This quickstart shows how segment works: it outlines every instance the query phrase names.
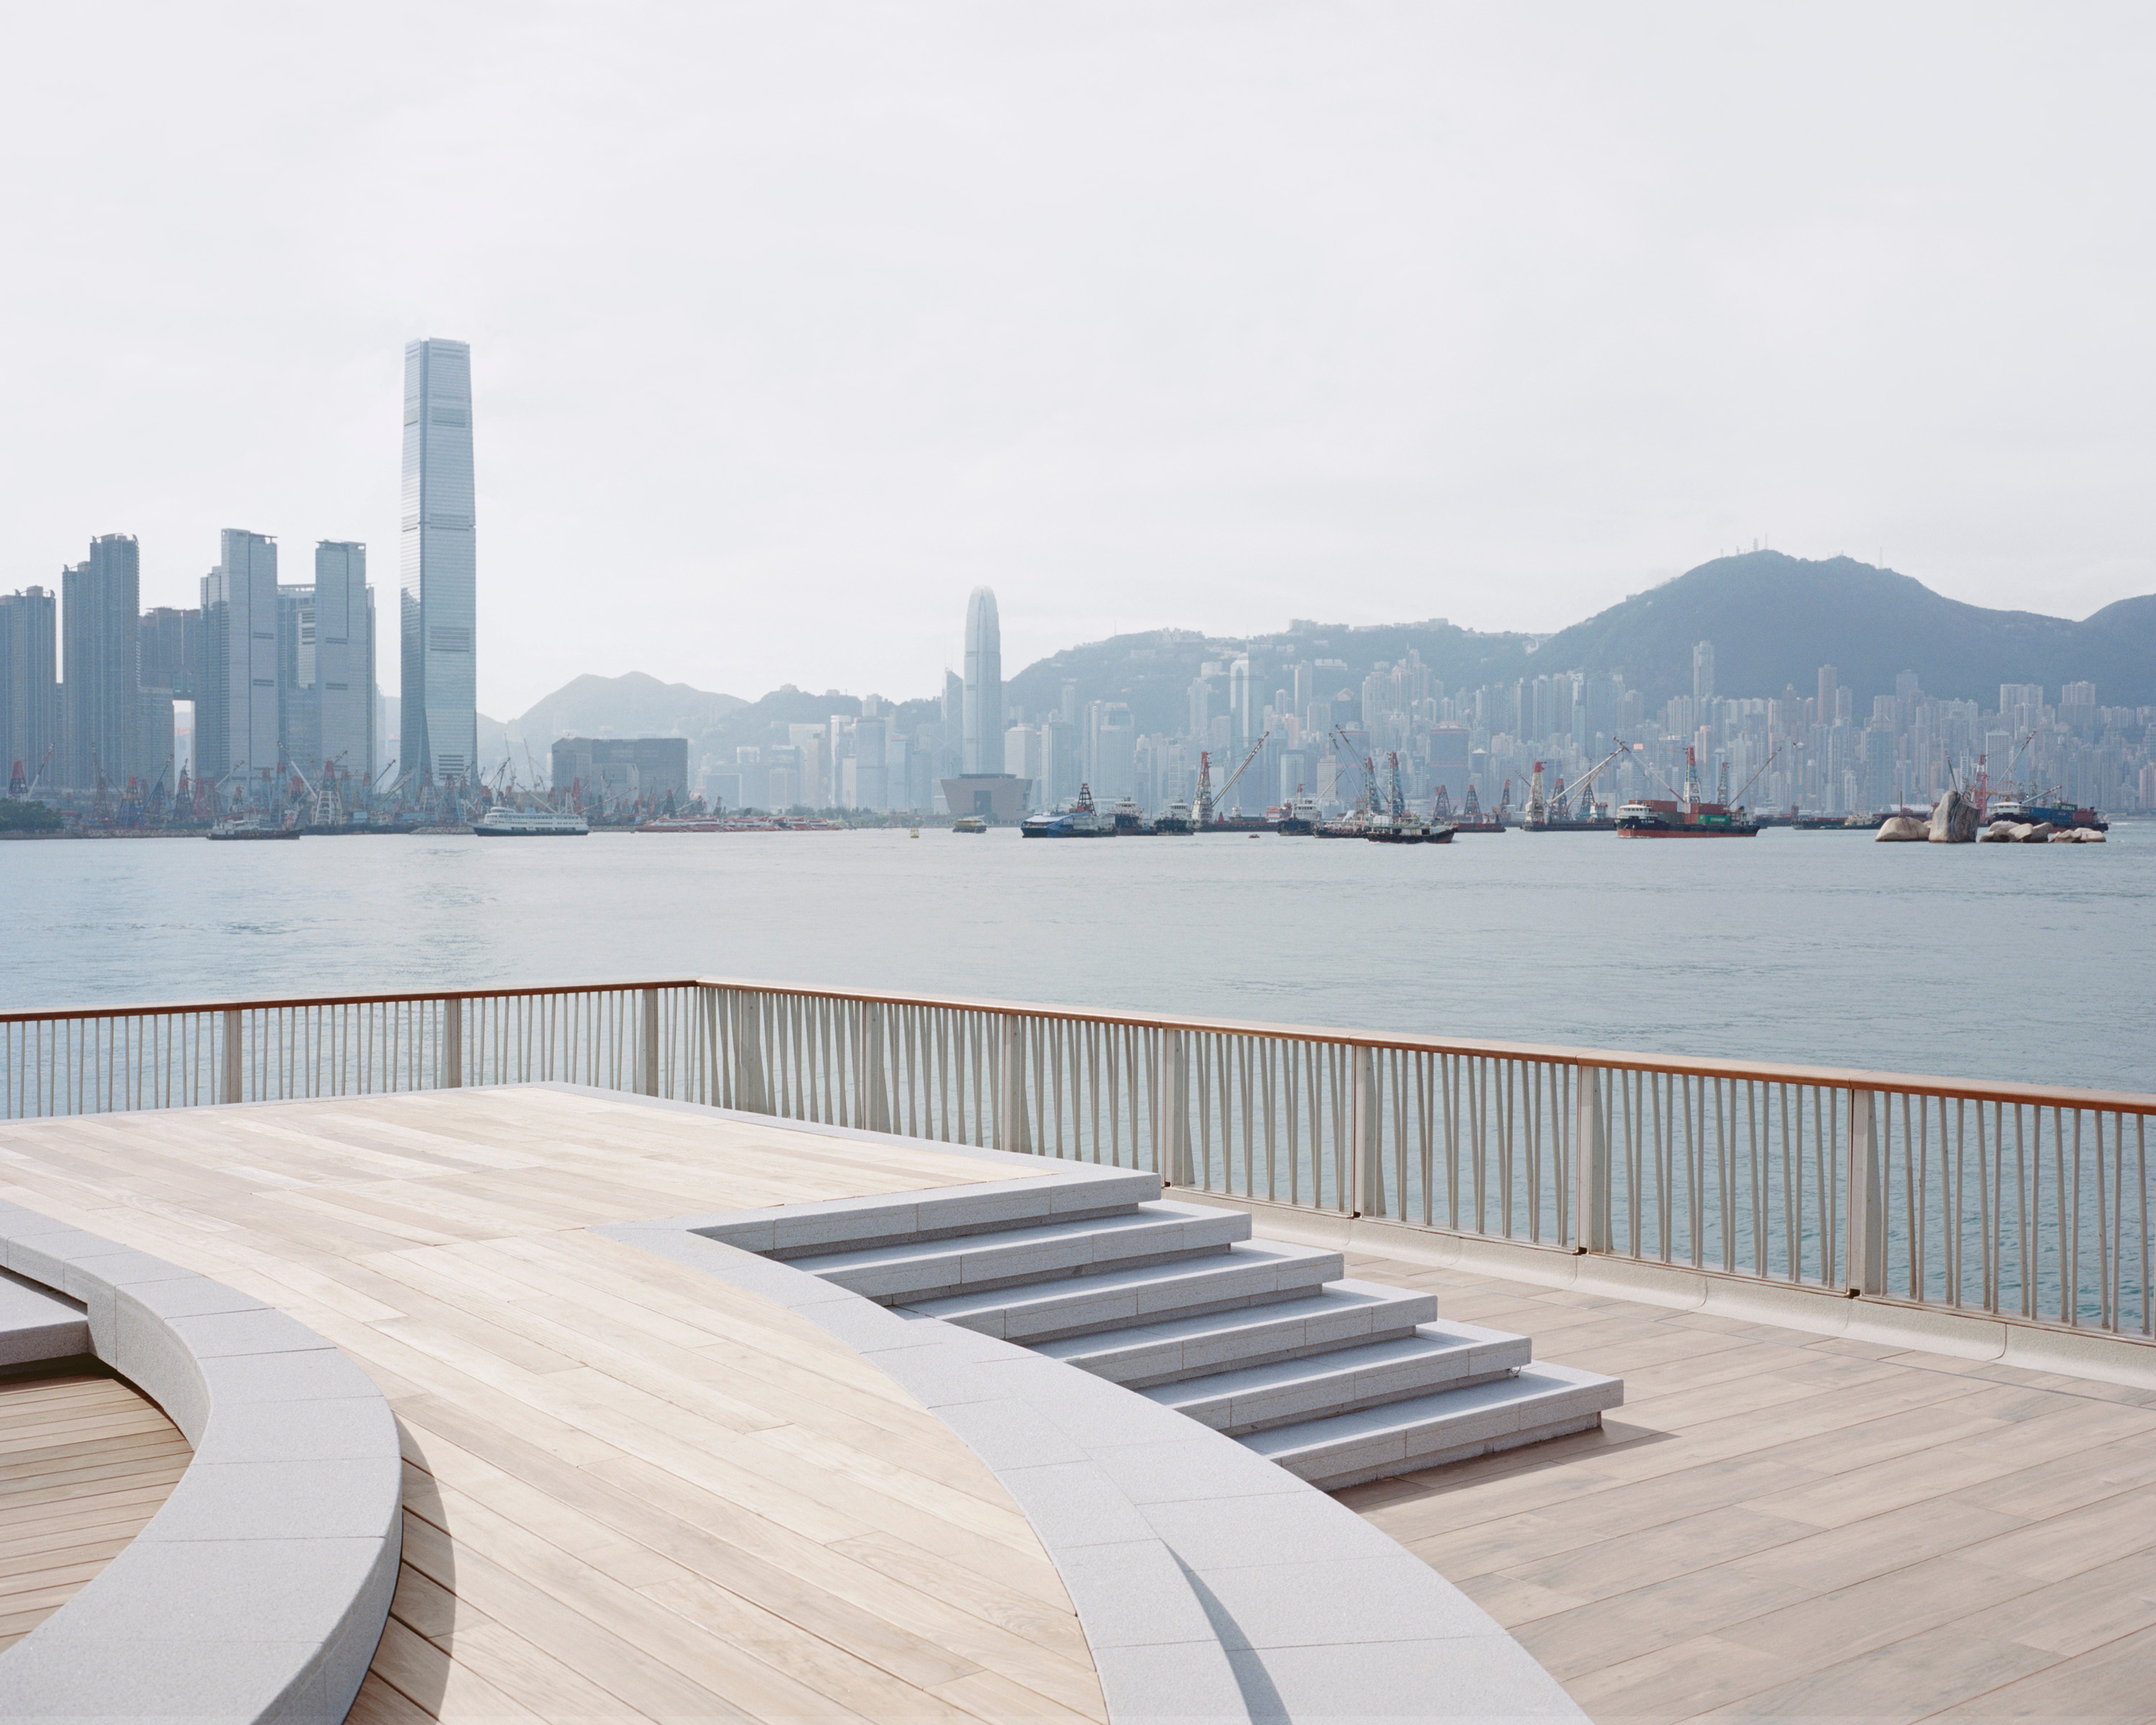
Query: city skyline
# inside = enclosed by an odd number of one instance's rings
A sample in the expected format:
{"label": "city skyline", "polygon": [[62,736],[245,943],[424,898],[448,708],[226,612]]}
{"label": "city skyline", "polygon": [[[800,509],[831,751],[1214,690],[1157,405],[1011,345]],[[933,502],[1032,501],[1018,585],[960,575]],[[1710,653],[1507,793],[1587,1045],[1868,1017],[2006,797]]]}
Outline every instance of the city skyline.
{"label": "city skyline", "polygon": [[[0,527],[0,584],[45,583],[95,530],[139,537],[145,605],[187,605],[220,526],[370,543],[385,592],[402,501],[379,436],[405,341],[454,331],[483,357],[488,557],[517,576],[481,596],[479,707],[516,713],[580,671],[641,670],[708,688],[932,686],[967,593],[995,586],[1010,669],[1073,642],[1167,625],[1266,634],[1315,612],[1358,624],[1443,614],[1470,627],[1547,630],[1713,552],[1754,542],[1884,562],[1974,603],[2078,617],[2156,585],[2145,486],[2153,245],[2114,213],[2145,204],[2155,117],[2140,99],[2156,41],[2146,9],[2097,5],[2032,20],[1921,4],[1858,21],[1677,4],[1640,27],[1614,13],[1275,8],[1191,23],[1170,13],[860,15],[832,38],[798,13],[641,14],[547,26],[488,6],[430,22],[425,55],[360,19],[300,12],[249,24],[141,12],[119,33],[54,8],[18,21],[24,64],[96,64],[111,127],[81,129],[66,77],[30,80],[0,123],[18,159],[44,164],[8,208],[20,250],[45,262],[0,286],[27,346],[0,436],[15,506]],[[205,127],[196,92],[233,56],[348,69],[366,123],[336,125],[304,80],[273,79]],[[615,595],[567,632],[553,620],[596,580]],[[234,270],[230,235],[270,235]]]}

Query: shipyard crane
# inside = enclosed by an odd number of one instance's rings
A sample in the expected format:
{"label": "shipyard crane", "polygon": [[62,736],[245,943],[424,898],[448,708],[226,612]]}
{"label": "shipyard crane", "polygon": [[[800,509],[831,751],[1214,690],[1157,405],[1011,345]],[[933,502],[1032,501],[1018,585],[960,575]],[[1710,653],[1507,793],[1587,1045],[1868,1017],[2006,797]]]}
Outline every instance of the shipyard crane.
{"label": "shipyard crane", "polygon": [[25,798],[33,798],[57,745],[49,745],[40,762],[36,772],[31,777],[28,784],[22,794]]}
{"label": "shipyard crane", "polygon": [[[1620,755],[1630,755],[1633,746],[1621,737],[1610,737],[1610,752],[1594,763],[1550,800],[1550,812],[1563,818],[1574,798],[1595,783],[1595,775]],[[1589,797],[1583,810],[1583,817],[1589,817],[1594,811],[1594,798]]]}
{"label": "shipyard crane", "polygon": [[1347,750],[1351,759],[1360,759],[1365,779],[1364,791],[1358,804],[1367,814],[1374,814],[1377,798],[1377,778],[1373,757],[1366,752],[1358,756],[1353,740],[1347,735],[1343,726],[1335,725],[1332,733]]}
{"label": "shipyard crane", "polygon": [[1242,762],[1223,783],[1213,799],[1215,804],[1224,801],[1229,791],[1248,768],[1258,757],[1271,733],[1269,727],[1253,746]]}
{"label": "shipyard crane", "polygon": [[[1737,794],[1738,802],[1741,803],[1743,798],[1766,772],[1781,751],[1778,745],[1738,791]],[[1727,783],[1727,767],[1725,762],[1723,768],[1723,785]],[[1726,808],[1732,806],[1725,797],[1722,806]]]}

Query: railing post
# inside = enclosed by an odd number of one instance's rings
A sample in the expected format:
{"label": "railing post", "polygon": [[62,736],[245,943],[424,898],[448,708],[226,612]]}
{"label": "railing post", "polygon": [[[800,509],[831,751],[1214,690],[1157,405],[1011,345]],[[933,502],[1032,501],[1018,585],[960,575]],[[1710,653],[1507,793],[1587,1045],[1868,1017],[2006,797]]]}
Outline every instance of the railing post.
{"label": "railing post", "polygon": [[659,991],[654,988],[640,988],[640,1093],[652,1097],[660,1095],[660,1010]]}
{"label": "railing post", "polygon": [[861,1127],[870,1131],[889,1130],[889,1111],[886,1098],[882,1009],[877,1003],[864,1004],[859,1069],[861,1089]]}
{"label": "railing post", "polygon": [[1351,1216],[1382,1215],[1384,1212],[1381,1184],[1382,1171],[1378,1132],[1380,1111],[1374,1050],[1358,1045],[1352,1050],[1349,1193],[1343,1195]]}
{"label": "railing post", "polygon": [[770,1112],[761,1048],[761,997],[729,989],[723,995],[731,1021],[734,1062],[733,1106],[742,1112]]}
{"label": "railing post", "polygon": [[1847,1182],[1846,1281],[1852,1294],[1876,1295],[1885,1291],[1885,1224],[1881,1164],[1872,1091],[1853,1088],[1850,1092]]}
{"label": "railing post", "polygon": [[440,1046],[438,1051],[438,1076],[441,1087],[462,1087],[464,1084],[464,1000],[459,997],[450,997],[444,999]]}
{"label": "railing post", "polygon": [[1603,1096],[1603,1069],[1581,1064],[1576,1070],[1574,1151],[1573,1240],[1581,1251],[1591,1254],[1609,1250],[1609,1142]]}
{"label": "railing post", "polygon": [[1018,1014],[1006,1013],[1000,1015],[1001,1029],[998,1087],[998,1148],[1025,1153],[1029,1149],[1024,1110],[1025,1100],[1024,1020]]}
{"label": "railing post", "polygon": [[223,1041],[222,1070],[218,1101],[223,1103],[237,1103],[244,1099],[244,1014],[240,1009],[229,1009],[223,1013]]}
{"label": "railing post", "polygon": [[1156,1169],[1166,1184],[1191,1185],[1187,1053],[1183,1033],[1177,1029],[1161,1030],[1155,1090],[1156,1117],[1154,1135]]}

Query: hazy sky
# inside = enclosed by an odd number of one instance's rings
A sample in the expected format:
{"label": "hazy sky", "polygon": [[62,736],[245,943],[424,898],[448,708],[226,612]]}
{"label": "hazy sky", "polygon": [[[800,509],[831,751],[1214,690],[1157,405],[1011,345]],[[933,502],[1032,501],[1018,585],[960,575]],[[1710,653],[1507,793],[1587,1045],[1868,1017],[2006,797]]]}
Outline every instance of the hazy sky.
{"label": "hazy sky", "polygon": [[0,588],[51,578],[98,531],[141,536],[146,603],[191,603],[225,525],[280,535],[289,579],[310,579],[316,539],[367,540],[386,626],[381,673],[393,690],[402,347],[424,334],[474,344],[482,708],[508,716],[577,672],[635,670],[752,696],[778,683],[916,695],[957,660],[968,590],[997,588],[1008,669],[1116,627],[1266,630],[1296,616],[1552,629],[1739,544],[1886,560],[1954,597],[2076,615],[2156,586],[2155,12],[2145,6],[1090,4],[1075,0],[892,5],[37,4],[0,6],[0,285],[8,386],[0,394]]}

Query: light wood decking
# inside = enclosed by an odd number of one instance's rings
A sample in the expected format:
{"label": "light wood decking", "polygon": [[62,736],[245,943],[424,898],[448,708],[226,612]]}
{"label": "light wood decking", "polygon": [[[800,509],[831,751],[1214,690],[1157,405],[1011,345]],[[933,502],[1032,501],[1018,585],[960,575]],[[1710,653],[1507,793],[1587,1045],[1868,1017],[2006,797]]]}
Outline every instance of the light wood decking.
{"label": "light wood decking", "polygon": [[1441,1315],[1532,1334],[1537,1358],[1625,1376],[1627,1400],[1600,1431],[1339,1494],[1470,1594],[1518,1637],[1598,1720],[1720,1718],[2152,1718],[2156,1703],[2156,1394],[1864,1344],[1369,1257],[1352,1257],[1351,1275],[1437,1291]]}
{"label": "light wood decking", "polygon": [[0,1127],[0,1194],[231,1283],[281,1307],[350,1352],[388,1395],[403,1429],[408,1464],[404,1565],[391,1620],[353,1719],[1105,1718],[1091,1656],[1060,1581],[1023,1516],[973,1453],[878,1372],[803,1319],[694,1271],[584,1231],[588,1224],[972,1182],[984,1165],[937,1149],[901,1150],[589,1096],[527,1089],[97,1117]]}
{"label": "light wood decking", "polygon": [[12,1645],[79,1592],[129,1543],[164,1502],[192,1457],[186,1439],[156,1405],[116,1378],[74,1368],[41,1368],[0,1379],[0,1651]]}

